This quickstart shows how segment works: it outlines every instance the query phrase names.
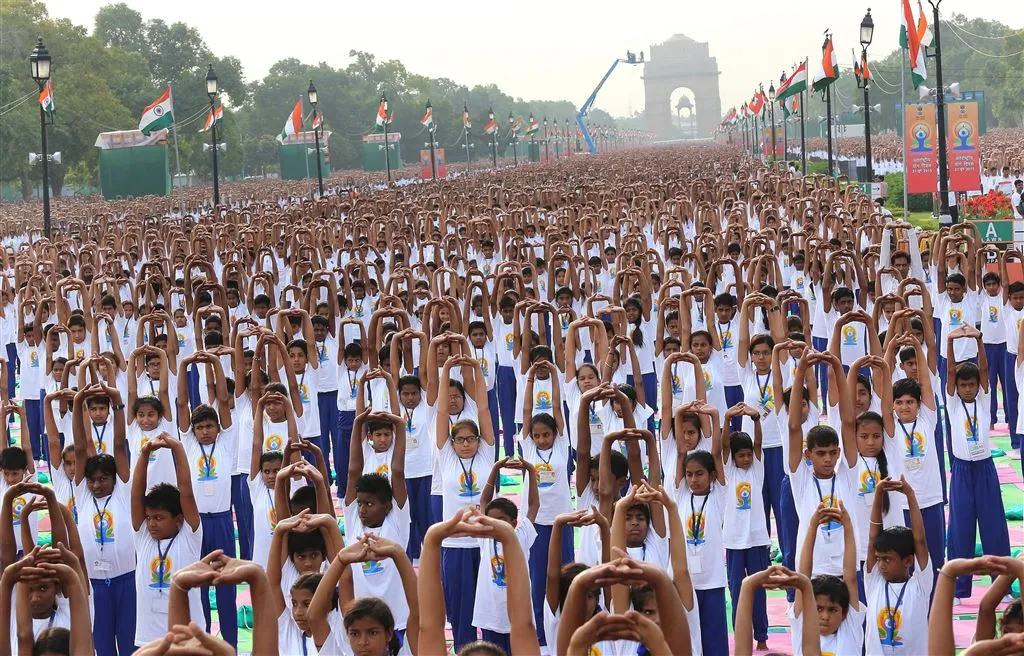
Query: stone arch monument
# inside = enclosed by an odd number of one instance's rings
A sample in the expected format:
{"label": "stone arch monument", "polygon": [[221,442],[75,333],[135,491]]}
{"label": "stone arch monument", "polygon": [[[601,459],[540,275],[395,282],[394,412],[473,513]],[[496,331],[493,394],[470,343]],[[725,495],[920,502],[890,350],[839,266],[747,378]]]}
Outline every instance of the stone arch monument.
{"label": "stone arch monument", "polygon": [[651,45],[649,59],[644,65],[643,76],[645,88],[645,113],[647,128],[663,138],[675,135],[672,121],[674,109],[670,105],[670,96],[676,88],[684,87],[692,91],[695,98],[698,136],[709,137],[721,121],[721,102],[719,94],[719,72],[716,59],[710,56],[708,44],[699,42],[681,34],[676,34],[661,44]]}

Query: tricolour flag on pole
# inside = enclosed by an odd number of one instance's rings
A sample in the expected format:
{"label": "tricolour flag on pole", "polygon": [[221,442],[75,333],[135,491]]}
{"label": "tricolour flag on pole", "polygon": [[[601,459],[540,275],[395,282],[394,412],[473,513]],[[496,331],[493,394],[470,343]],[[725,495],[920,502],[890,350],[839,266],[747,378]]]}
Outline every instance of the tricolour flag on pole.
{"label": "tricolour flag on pole", "polygon": [[312,124],[313,129],[316,130],[320,129],[322,126],[322,113],[315,111],[314,114]]}
{"label": "tricolour flag on pole", "polygon": [[423,117],[420,121],[420,123],[423,127],[428,128],[433,125],[432,112],[432,107],[427,107],[425,113]]}
{"label": "tricolour flag on pole", "polygon": [[494,134],[497,130],[497,121],[492,117],[485,126],[484,129],[485,134]]}
{"label": "tricolour flag on pole", "polygon": [[800,109],[800,95],[794,95],[787,98],[783,101],[784,116],[788,118],[788,117],[799,113]]}
{"label": "tricolour flag on pole", "polygon": [[160,97],[151,104],[145,108],[139,123],[139,130],[148,136],[152,132],[161,129],[169,128],[174,122],[172,93],[169,85]]}
{"label": "tricolour flag on pole", "polygon": [[468,111],[468,107],[464,103],[464,109],[462,118],[465,130],[469,130],[472,126],[471,120],[470,119],[470,115]]}
{"label": "tricolour flag on pole", "polygon": [[814,91],[822,91],[838,79],[839,75],[839,69],[831,35],[828,35],[823,46],[823,52],[821,68],[814,78],[812,86]]}
{"label": "tricolour flag on pole", "polygon": [[749,105],[750,111],[756,116],[761,114],[764,108],[764,97],[760,90],[756,90]]}
{"label": "tricolour flag on pole", "polygon": [[53,96],[53,86],[52,79],[48,79],[46,83],[41,90],[39,94],[39,103],[45,112],[50,113],[54,112],[55,108]]}
{"label": "tricolour flag on pole", "polygon": [[203,128],[198,132],[205,132],[210,130],[215,124],[218,128],[222,124],[223,118],[223,106],[219,106],[214,110],[210,111],[207,116]]}
{"label": "tricolour flag on pole", "polygon": [[535,118],[531,118],[526,131],[526,135],[532,135],[536,134],[539,130],[539,123]]}
{"label": "tricolour flag on pole", "polygon": [[921,47],[930,47],[932,44],[933,36],[931,30],[930,32],[925,12],[920,1],[918,0],[919,13],[918,26],[918,36]]}
{"label": "tricolour flag on pole", "polygon": [[902,0],[903,10],[903,22],[904,28],[901,33],[906,33],[912,81],[915,89],[927,79],[924,52],[917,29],[913,28],[915,24],[913,17],[912,9],[908,0]]}
{"label": "tricolour flag on pole", "polygon": [[390,123],[387,117],[385,106],[385,101],[382,99],[379,104],[375,122],[376,129],[383,131],[386,123]]}
{"label": "tricolour flag on pole", "polygon": [[797,95],[806,90],[807,78],[807,73],[806,62],[803,62],[794,72],[780,87],[777,91],[776,98],[781,102],[791,96]]}
{"label": "tricolour flag on pole", "polygon": [[302,116],[302,101],[300,97],[291,111],[281,132],[277,138],[278,142],[282,143],[287,137],[296,135],[301,132],[303,123]]}

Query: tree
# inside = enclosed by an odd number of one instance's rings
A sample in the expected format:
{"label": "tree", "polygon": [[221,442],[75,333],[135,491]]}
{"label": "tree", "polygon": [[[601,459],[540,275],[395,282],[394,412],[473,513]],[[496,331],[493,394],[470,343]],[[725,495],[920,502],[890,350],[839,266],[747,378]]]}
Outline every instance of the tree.
{"label": "tree", "polygon": [[94,35],[104,44],[111,47],[131,52],[144,52],[148,44],[141,14],[129,7],[124,3],[102,6],[96,14],[94,29]]}

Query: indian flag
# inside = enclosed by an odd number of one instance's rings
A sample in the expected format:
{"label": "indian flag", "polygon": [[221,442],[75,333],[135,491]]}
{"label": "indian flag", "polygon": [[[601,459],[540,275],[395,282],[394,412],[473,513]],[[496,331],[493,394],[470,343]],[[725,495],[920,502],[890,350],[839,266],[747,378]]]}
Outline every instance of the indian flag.
{"label": "indian flag", "polygon": [[385,101],[382,99],[379,104],[378,111],[375,120],[375,125],[377,129],[383,131],[386,125],[391,123],[393,119],[393,111],[390,118],[388,118],[385,107]]}
{"label": "indian flag", "polygon": [[211,110],[206,119],[203,128],[198,132],[204,132],[208,131],[215,126],[219,127],[222,123],[223,119],[223,106],[218,106],[215,110]]}
{"label": "indian flag", "polygon": [[464,104],[463,119],[464,129],[469,130],[472,126],[470,118],[470,115],[468,111],[468,106]]}
{"label": "indian flag", "polygon": [[918,0],[919,14],[918,25],[917,30],[920,44],[924,47],[930,47],[932,44],[933,36],[928,24],[925,12],[921,4],[920,0]]}
{"label": "indian flag", "polygon": [[796,70],[780,87],[777,91],[776,97],[778,101],[782,102],[789,97],[799,94],[806,90],[807,74],[807,67],[805,61]]}
{"label": "indian flag", "polygon": [[420,122],[421,125],[426,128],[430,128],[433,124],[432,113],[432,108],[428,107],[425,111],[424,115]]}
{"label": "indian flag", "polygon": [[281,144],[287,137],[296,135],[301,132],[303,123],[302,118],[302,101],[299,97],[281,132],[276,139]]}
{"label": "indian flag", "polygon": [[800,103],[801,95],[795,95],[787,98],[783,101],[784,116],[787,117],[800,113]]}
{"label": "indian flag", "polygon": [[314,112],[314,115],[312,123],[312,127],[315,131],[322,127],[322,112]]}
{"label": "indian flag", "polygon": [[814,91],[822,91],[838,79],[839,75],[839,68],[835,52],[833,46],[831,35],[828,35],[823,46],[822,66],[813,81],[812,87]]}
{"label": "indian flag", "polygon": [[531,117],[526,132],[527,135],[532,135],[536,134],[539,130],[539,123],[535,118]]}
{"label": "indian flag", "polygon": [[749,105],[749,109],[755,117],[761,114],[764,108],[764,96],[758,88],[755,92]]}
{"label": "indian flag", "polygon": [[173,102],[171,88],[169,85],[160,97],[151,104],[145,108],[139,123],[139,130],[144,134],[148,136],[151,132],[161,129],[169,128],[174,123],[173,110]]}
{"label": "indian flag", "polygon": [[903,27],[900,34],[906,34],[909,59],[911,66],[911,75],[914,88],[919,87],[927,78],[924,50],[921,44],[918,30],[914,28],[914,21],[911,7],[908,0],[902,0],[903,10]]}
{"label": "indian flag", "polygon": [[497,121],[492,117],[485,126],[484,131],[485,134],[494,134],[497,130]]}
{"label": "indian flag", "polygon": [[48,113],[54,112],[55,108],[54,104],[52,79],[49,79],[39,93],[39,103],[43,110]]}

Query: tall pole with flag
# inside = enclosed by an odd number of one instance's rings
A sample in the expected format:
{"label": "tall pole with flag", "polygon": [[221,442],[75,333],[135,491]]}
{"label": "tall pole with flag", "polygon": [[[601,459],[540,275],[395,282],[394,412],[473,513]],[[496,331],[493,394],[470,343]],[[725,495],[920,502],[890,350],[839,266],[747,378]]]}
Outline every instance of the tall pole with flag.
{"label": "tall pole with flag", "polygon": [[389,121],[387,115],[388,105],[388,101],[384,92],[382,93],[379,104],[377,119],[378,125],[382,125],[384,137],[384,146],[388,184],[390,185],[392,181],[390,162],[390,150],[388,126]]}
{"label": "tall pole with flag", "polygon": [[[933,9],[934,58],[935,62],[938,144],[938,157],[940,208],[939,224],[948,225],[953,223],[949,201],[949,185],[947,165],[947,150],[946,127],[945,104],[941,55],[939,6],[942,0],[928,0]],[[918,33],[918,41],[924,36]]]}
{"label": "tall pole with flag", "polygon": [[469,142],[468,131],[471,127],[470,114],[469,116],[468,107],[464,102],[463,119],[463,128],[464,132],[463,135],[464,145],[467,155],[467,171],[469,170],[471,162],[470,146]]}
{"label": "tall pole with flag", "polygon": [[830,176],[835,176],[833,165],[833,149],[831,87],[832,83],[838,79],[839,71],[831,34],[826,31],[825,40],[822,47],[822,65],[813,82],[813,89],[820,92],[824,92],[826,103],[826,119],[828,132],[827,139],[828,171]]}
{"label": "tall pole with flag", "polygon": [[491,139],[492,161],[492,167],[496,169],[497,167],[497,125],[492,108],[489,108],[488,115],[488,122],[485,126],[484,130],[485,134],[490,135]]}
{"label": "tall pole with flag", "polygon": [[322,128],[322,115],[317,111],[318,96],[318,92],[311,79],[307,92],[307,97],[313,109],[313,117],[312,124],[315,140],[315,150],[319,194],[322,199],[324,195],[319,135]]}
{"label": "tall pole with flag", "polygon": [[435,154],[434,131],[434,123],[432,117],[432,105],[428,97],[425,109],[425,114],[420,123],[427,128],[430,141],[429,143],[431,166],[431,179],[436,181],[436,163]]}
{"label": "tall pole with flag", "polygon": [[[921,40],[927,31],[923,9],[919,3],[921,18],[920,30],[916,29],[909,0],[902,0],[902,21],[900,35],[900,44],[907,52],[913,87],[917,89],[927,78],[924,49]],[[939,180],[940,198],[940,223],[950,223],[946,175],[945,150],[943,105],[939,104],[938,121],[940,153],[939,162],[940,176]],[[904,217],[908,214],[907,167],[905,109],[904,111]],[[944,99],[940,80],[937,92],[937,102],[942,103]],[[933,6],[937,16],[938,8],[936,2]],[[904,91],[901,78],[901,92]],[[904,107],[906,106],[904,93]]]}
{"label": "tall pole with flag", "polygon": [[47,132],[46,128],[47,122],[48,110],[52,113],[53,106],[52,85],[50,81],[51,67],[51,58],[40,37],[35,48],[29,57],[31,74],[40,89],[39,102],[40,108],[41,152],[43,209],[43,231],[46,238],[51,238],[51,220],[49,194],[48,161]]}
{"label": "tall pole with flag", "polygon": [[867,54],[867,47],[872,43],[874,26],[869,8],[860,26],[860,42],[862,46],[862,55],[859,67],[860,73],[860,82],[863,86],[864,96],[864,113],[865,121],[864,128],[865,132],[866,176],[868,184],[873,183],[873,166],[871,144],[871,136],[869,90],[869,84],[871,76],[868,65]]}

